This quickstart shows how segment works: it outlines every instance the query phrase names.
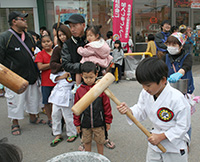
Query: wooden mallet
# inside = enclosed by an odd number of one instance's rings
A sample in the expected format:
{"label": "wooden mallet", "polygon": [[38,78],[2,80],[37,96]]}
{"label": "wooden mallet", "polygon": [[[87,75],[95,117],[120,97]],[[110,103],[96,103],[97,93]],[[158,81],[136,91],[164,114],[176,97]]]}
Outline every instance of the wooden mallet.
{"label": "wooden mallet", "polygon": [[6,87],[10,89],[18,94],[23,93],[25,91],[29,84],[29,82],[9,69],[3,65],[1,63],[0,66],[0,83],[4,85]]}
{"label": "wooden mallet", "polygon": [[88,91],[72,108],[72,112],[73,111],[75,115],[79,115],[94,101],[108,86],[114,82],[115,78],[111,73],[107,73],[103,78]]}
{"label": "wooden mallet", "polygon": [[[75,115],[80,115],[95,99],[104,91],[105,94],[110,98],[118,105],[122,104],[121,103],[114,95],[109,89],[107,89],[110,84],[112,84],[115,79],[115,78],[111,73],[107,73],[104,77],[93,86],[80,100],[72,107],[72,111],[73,111]],[[138,121],[137,120],[130,112],[127,112],[126,115],[135,123],[138,128],[142,130],[147,137],[150,137],[151,135],[149,131]],[[157,144],[158,148],[163,152],[166,152],[166,150],[161,144]]]}
{"label": "wooden mallet", "polygon": [[[150,137],[151,135],[149,131],[130,113],[132,112],[127,111],[126,114],[135,124],[147,137]],[[109,89],[108,88],[104,90],[104,92],[108,97],[112,99],[114,103],[119,106],[121,103]],[[166,150],[160,143],[156,146],[164,153],[166,152]]]}

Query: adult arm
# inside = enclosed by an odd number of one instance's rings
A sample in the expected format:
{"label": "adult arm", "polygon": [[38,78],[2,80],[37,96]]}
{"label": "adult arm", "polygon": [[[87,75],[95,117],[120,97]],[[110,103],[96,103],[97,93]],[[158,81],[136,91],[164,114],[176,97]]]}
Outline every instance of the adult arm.
{"label": "adult arm", "polygon": [[[188,43],[189,43],[193,44],[194,42],[194,40],[192,36],[190,37],[188,37]],[[187,42],[186,41],[186,43],[187,43]]]}
{"label": "adult arm", "polygon": [[72,61],[71,54],[70,54],[68,44],[67,46],[66,41],[63,45],[63,47],[61,51],[62,64],[62,68],[63,67],[65,71],[67,71],[71,73],[80,73],[80,64],[81,66],[80,62],[75,62],[75,63]]}
{"label": "adult arm", "polygon": [[61,49],[57,46],[58,47],[54,48],[51,58],[50,63],[50,68],[52,73],[55,74],[62,70],[61,58],[61,54],[59,53],[61,53]]}
{"label": "adult arm", "polygon": [[[2,63],[3,64],[5,56],[7,46],[6,48],[6,40],[5,33],[4,33],[0,35],[0,63]],[[9,38],[9,35],[8,36]]]}
{"label": "adult arm", "polygon": [[163,38],[162,33],[159,33],[155,35],[155,42],[157,47],[158,45],[158,47],[163,49],[167,49],[167,46],[163,43],[162,38],[162,36]]}
{"label": "adult arm", "polygon": [[[187,55],[185,59],[181,68],[181,70],[180,68],[178,72],[182,74],[184,77],[185,73],[186,73],[192,69],[192,55],[190,54],[188,55]],[[162,60],[165,62],[166,60],[166,56],[167,55],[163,56]]]}
{"label": "adult arm", "polygon": [[190,33],[192,32],[187,32],[188,39],[187,40],[185,43],[186,44],[193,44],[194,42],[194,38],[192,34]]}
{"label": "adult arm", "polygon": [[180,68],[178,72],[182,74],[183,74],[184,77],[185,73],[186,73],[192,69],[192,56],[190,53],[185,59],[183,63],[181,70]]}
{"label": "adult arm", "polygon": [[42,71],[50,69],[50,64],[49,63],[45,64],[41,63],[42,62],[37,62],[37,66],[40,71]]}

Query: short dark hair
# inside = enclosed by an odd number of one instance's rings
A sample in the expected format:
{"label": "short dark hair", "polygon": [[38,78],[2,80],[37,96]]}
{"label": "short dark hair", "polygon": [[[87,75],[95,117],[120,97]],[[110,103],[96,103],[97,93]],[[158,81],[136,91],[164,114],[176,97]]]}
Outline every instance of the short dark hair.
{"label": "short dark hair", "polygon": [[183,35],[186,31],[186,29],[180,29],[180,31]]}
{"label": "short dark hair", "polygon": [[106,35],[108,39],[109,38],[112,36],[113,36],[113,32],[112,31],[108,31]]}
{"label": "short dark hair", "polygon": [[93,72],[94,72],[95,75],[97,73],[97,69],[96,65],[92,62],[91,61],[87,61],[85,62],[81,65],[81,73],[86,72],[86,73]]}
{"label": "short dark hair", "polygon": [[58,27],[58,23],[54,23],[52,27],[52,29],[58,30],[56,29],[58,28],[62,25],[65,25],[63,23],[59,22],[59,26]]}
{"label": "short dark hair", "polygon": [[161,30],[163,30],[163,28],[162,28],[164,25],[165,24],[171,25],[170,21],[169,20],[166,20],[162,21],[161,25]]}
{"label": "short dark hair", "polygon": [[44,29],[42,32],[42,34],[45,30],[47,32],[50,37],[51,35],[51,34],[49,30],[48,29]]}
{"label": "short dark hair", "polygon": [[48,29],[44,26],[40,27],[40,30],[44,30]]}
{"label": "short dark hair", "polygon": [[168,37],[166,43],[165,41],[166,46],[168,44],[174,44],[172,45],[178,44],[180,48],[182,46],[181,42],[175,37],[171,35],[171,36]]}
{"label": "short dark hair", "polygon": [[153,40],[153,42],[155,38],[153,34],[149,34],[148,37],[148,41],[149,41]]}
{"label": "short dark hair", "polygon": [[158,85],[160,81],[161,80],[165,77],[166,79],[168,75],[168,68],[164,61],[160,59],[152,57],[147,57],[149,58],[146,58],[140,62],[136,69],[136,77],[137,81],[141,84],[144,84],[152,82],[156,82]]}
{"label": "short dark hair", "polygon": [[28,31],[30,34],[36,37],[36,39],[39,39],[40,37],[36,32],[32,31]]}
{"label": "short dark hair", "polygon": [[171,25],[170,21],[168,20],[164,20],[163,22],[162,20],[161,27],[165,25],[163,24],[167,24]]}
{"label": "short dark hair", "polygon": [[21,162],[23,158],[23,156],[22,152],[20,148],[14,145],[7,142],[7,138],[4,138],[0,140],[0,161],[3,162]]}
{"label": "short dark hair", "polygon": [[49,35],[45,35],[41,37],[41,42],[43,38],[48,37],[52,42],[51,36]]}
{"label": "short dark hair", "polygon": [[173,33],[177,30],[180,29],[176,26],[172,26],[171,29],[171,33]]}

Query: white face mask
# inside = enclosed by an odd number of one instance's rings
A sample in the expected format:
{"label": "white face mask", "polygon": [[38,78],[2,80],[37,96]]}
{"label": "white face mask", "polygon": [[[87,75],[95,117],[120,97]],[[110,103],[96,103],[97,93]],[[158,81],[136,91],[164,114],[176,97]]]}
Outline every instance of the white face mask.
{"label": "white face mask", "polygon": [[175,55],[177,54],[181,52],[180,51],[179,47],[167,46],[167,51],[170,53],[168,54]]}

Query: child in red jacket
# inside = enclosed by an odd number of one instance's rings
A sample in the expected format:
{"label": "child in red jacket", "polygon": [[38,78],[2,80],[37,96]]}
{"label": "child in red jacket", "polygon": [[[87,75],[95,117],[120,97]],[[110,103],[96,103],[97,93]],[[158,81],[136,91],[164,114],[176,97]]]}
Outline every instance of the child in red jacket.
{"label": "child in red jacket", "polygon": [[[78,133],[82,132],[82,143],[83,141],[85,147],[85,151],[91,151],[92,136],[95,136],[92,138],[96,141],[98,153],[103,155],[103,151],[105,139],[105,124],[107,132],[110,128],[110,124],[112,123],[113,115],[112,117],[112,112],[110,104],[110,99],[104,94],[106,93],[102,93],[94,102],[90,104],[86,110],[79,116],[74,115],[74,123],[76,127]],[[81,75],[84,81],[82,85],[78,88],[76,93],[75,96],[75,103],[83,97],[93,86],[95,84],[96,78],[98,75],[96,68],[96,65],[93,63],[88,61],[82,64],[81,67],[82,74]]]}

